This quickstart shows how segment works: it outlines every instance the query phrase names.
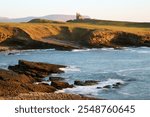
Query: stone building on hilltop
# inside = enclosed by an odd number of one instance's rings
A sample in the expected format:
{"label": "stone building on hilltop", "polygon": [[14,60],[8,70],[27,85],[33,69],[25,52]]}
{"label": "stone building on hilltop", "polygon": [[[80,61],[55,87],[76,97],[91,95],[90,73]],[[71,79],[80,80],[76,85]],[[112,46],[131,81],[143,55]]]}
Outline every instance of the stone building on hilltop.
{"label": "stone building on hilltop", "polygon": [[80,13],[76,13],[76,20],[83,20],[84,18]]}

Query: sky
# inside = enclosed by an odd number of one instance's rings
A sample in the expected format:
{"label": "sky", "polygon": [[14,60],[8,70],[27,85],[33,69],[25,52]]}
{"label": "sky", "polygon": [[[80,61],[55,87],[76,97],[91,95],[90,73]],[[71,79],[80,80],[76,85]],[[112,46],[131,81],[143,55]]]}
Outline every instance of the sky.
{"label": "sky", "polygon": [[3,17],[16,18],[20,17],[33,16],[41,16],[53,14],[63,14],[72,15],[76,13],[77,12],[81,13],[83,15],[87,15],[91,17],[91,18],[107,20],[113,20],[130,21],[149,22],[150,22],[150,0],[0,0],[0,16]]}

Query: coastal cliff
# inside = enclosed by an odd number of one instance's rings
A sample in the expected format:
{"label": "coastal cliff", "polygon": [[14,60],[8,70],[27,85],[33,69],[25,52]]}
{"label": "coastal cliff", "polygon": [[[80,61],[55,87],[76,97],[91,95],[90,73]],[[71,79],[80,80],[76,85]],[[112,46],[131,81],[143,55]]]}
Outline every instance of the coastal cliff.
{"label": "coastal cliff", "polygon": [[143,46],[150,46],[150,34],[148,30],[148,27],[147,30],[143,29],[140,31],[136,29],[132,31],[131,31],[127,29],[126,30],[118,29],[117,30],[111,27],[99,27],[87,25],[74,24],[70,23],[58,23],[60,24],[54,23],[22,23],[14,24],[16,23],[9,24],[5,23],[5,24],[1,23],[0,26],[0,44],[1,48],[7,47],[11,49],[42,49],[53,48],[63,50],[67,50],[85,48],[95,48],[108,47],[112,47],[116,48],[117,47],[132,46],[136,47]]}

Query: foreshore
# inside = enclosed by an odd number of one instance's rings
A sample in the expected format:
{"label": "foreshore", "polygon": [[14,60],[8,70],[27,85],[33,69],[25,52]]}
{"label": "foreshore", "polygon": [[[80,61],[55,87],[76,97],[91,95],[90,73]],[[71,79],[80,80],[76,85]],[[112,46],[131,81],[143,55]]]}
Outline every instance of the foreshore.
{"label": "foreshore", "polygon": [[35,92],[31,92],[29,93],[24,93],[17,95],[19,96],[11,97],[0,97],[0,100],[102,100],[97,98],[92,97],[88,97],[80,95],[71,94],[61,93],[47,93]]}
{"label": "foreshore", "polygon": [[0,99],[3,100],[99,100],[96,98],[92,97],[88,97],[81,95],[70,94],[62,93],[56,93],[54,92],[65,88],[72,88],[75,86],[64,81],[59,81],[60,78],[51,78],[51,85],[44,83],[42,83],[43,79],[52,73],[60,73],[64,72],[62,71],[58,68],[63,68],[67,66],[62,65],[58,65],[45,63],[37,62],[33,62],[21,60],[19,60],[18,65],[8,67],[9,70],[0,69]]}

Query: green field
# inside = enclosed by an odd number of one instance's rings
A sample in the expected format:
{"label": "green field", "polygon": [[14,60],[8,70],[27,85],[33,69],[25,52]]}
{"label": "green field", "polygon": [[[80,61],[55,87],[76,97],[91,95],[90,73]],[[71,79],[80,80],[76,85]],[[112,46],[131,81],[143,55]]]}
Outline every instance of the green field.
{"label": "green field", "polygon": [[103,20],[89,19],[86,19],[82,20],[71,20],[67,22],[78,23],[83,23],[97,25],[112,26],[119,26],[130,27],[145,28],[150,28],[150,23],[142,22],[132,22],[118,21]]}

